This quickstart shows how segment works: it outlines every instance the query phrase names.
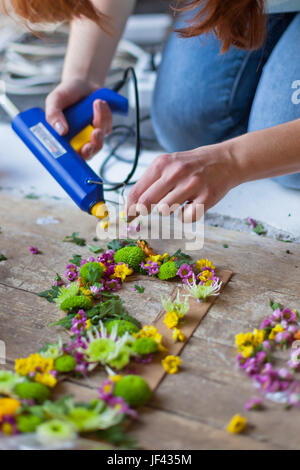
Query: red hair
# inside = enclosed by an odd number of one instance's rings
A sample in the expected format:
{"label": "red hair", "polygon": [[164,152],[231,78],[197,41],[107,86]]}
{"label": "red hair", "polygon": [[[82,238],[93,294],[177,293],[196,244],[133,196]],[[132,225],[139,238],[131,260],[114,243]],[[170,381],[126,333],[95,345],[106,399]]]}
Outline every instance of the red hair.
{"label": "red hair", "polygon": [[187,27],[178,30],[181,37],[186,38],[198,36],[213,31],[222,43],[222,52],[227,51],[232,45],[242,49],[255,49],[261,46],[265,37],[266,25],[266,15],[264,15],[264,0],[185,0],[186,5],[181,8],[174,9],[177,11],[192,11],[195,9],[200,9],[189,22]]}
{"label": "red hair", "polygon": [[43,23],[58,23],[64,21],[70,21],[76,18],[80,18],[85,17],[97,23],[102,29],[107,30],[108,21],[108,17],[97,10],[94,6],[91,0],[8,0],[0,0],[6,14],[9,14],[11,10],[19,17],[32,24]]}

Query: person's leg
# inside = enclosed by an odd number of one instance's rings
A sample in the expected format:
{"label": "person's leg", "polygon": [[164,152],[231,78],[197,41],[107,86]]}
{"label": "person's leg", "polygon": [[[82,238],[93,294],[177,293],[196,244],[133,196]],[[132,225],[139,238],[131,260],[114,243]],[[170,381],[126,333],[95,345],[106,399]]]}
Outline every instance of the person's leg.
{"label": "person's leg", "polygon": [[[300,118],[300,93],[296,90],[299,88],[300,82],[295,82],[300,80],[300,14],[297,14],[273,50],[264,68],[260,81],[258,85],[249,120],[248,131],[252,131],[259,130],[291,121]],[[300,173],[291,175],[281,176],[273,179],[282,185],[289,188],[300,189]],[[300,159],[300,147],[299,149],[299,161]]]}
{"label": "person's leg", "polygon": [[224,54],[220,54],[220,43],[213,34],[203,37],[188,39],[179,38],[176,33],[171,34],[165,49],[156,84],[152,109],[152,119],[155,132],[160,143],[169,152],[189,150],[200,146],[216,143],[243,133],[247,131],[250,110],[262,69],[273,48],[295,14],[285,15],[271,15],[269,20],[267,41],[263,48],[257,51],[244,51],[233,47]]}

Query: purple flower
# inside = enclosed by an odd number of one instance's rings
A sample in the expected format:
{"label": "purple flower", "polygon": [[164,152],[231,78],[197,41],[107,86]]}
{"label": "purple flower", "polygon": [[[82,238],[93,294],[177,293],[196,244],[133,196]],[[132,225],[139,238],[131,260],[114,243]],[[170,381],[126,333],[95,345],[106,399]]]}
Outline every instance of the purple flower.
{"label": "purple flower", "polygon": [[35,246],[31,246],[30,245],[29,250],[33,255],[35,255],[39,254],[39,252],[38,248],[34,247]]}
{"label": "purple flower", "polygon": [[179,269],[177,273],[177,275],[181,277],[182,279],[191,278],[193,275],[194,274],[192,269],[190,265],[186,264],[183,264]]}
{"label": "purple flower", "polygon": [[149,276],[155,275],[158,274],[159,270],[159,266],[158,263],[150,261],[149,262],[145,264],[143,261],[140,265],[143,270],[147,272]]}
{"label": "purple flower", "polygon": [[281,318],[289,323],[292,323],[296,321],[296,315],[291,309],[287,308],[285,308],[281,313]]}
{"label": "purple flower", "polygon": [[125,400],[120,397],[111,397],[108,401],[108,405],[112,408],[113,408],[117,409],[120,413],[128,415],[132,417],[132,418],[136,418],[137,416],[137,412],[131,409],[127,403],[126,404]]}
{"label": "purple flower", "polygon": [[261,324],[260,327],[260,329],[271,328],[273,327],[273,321],[269,318],[265,318]]}
{"label": "purple flower", "polygon": [[263,405],[262,399],[257,397],[255,397],[251,399],[245,404],[245,408],[247,411],[258,410],[262,409]]}
{"label": "purple flower", "polygon": [[66,266],[65,277],[71,282],[77,280],[78,276],[78,272],[77,267],[75,264],[69,264]]}
{"label": "purple flower", "polygon": [[105,281],[105,282],[104,286],[105,290],[114,291],[118,291],[121,287],[121,280],[118,278],[110,280]]}
{"label": "purple flower", "polygon": [[105,401],[107,402],[112,398],[115,384],[114,383],[112,380],[108,379],[106,381],[102,382],[102,383],[99,390],[100,398]]}
{"label": "purple flower", "polygon": [[102,286],[99,287],[94,285],[90,287],[90,290],[95,297],[99,298],[101,295],[101,290]]}
{"label": "purple flower", "polygon": [[250,217],[248,217],[247,220],[248,225],[252,228],[255,228],[257,225],[256,221],[252,218]]}
{"label": "purple flower", "polygon": [[279,322],[281,319],[281,313],[280,309],[276,309],[273,313],[269,318],[272,320],[270,321]]}
{"label": "purple flower", "polygon": [[63,280],[59,274],[56,274],[55,278],[52,284],[52,286],[58,287],[63,285],[65,284]]}

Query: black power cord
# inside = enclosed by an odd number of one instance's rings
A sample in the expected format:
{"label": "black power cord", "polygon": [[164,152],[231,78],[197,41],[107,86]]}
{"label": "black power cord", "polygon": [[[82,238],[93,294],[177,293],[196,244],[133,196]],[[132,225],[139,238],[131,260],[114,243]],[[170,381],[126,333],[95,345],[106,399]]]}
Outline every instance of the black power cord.
{"label": "black power cord", "polygon": [[[100,168],[99,173],[104,185],[109,186],[105,191],[115,191],[129,185],[135,184],[135,182],[131,181],[136,171],[138,164],[142,146],[141,143],[141,136],[140,125],[145,119],[150,119],[150,115],[142,119],[140,117],[140,105],[139,98],[138,83],[135,71],[133,67],[129,67],[124,73],[123,79],[113,86],[114,91],[119,92],[123,86],[127,83],[130,78],[132,79],[134,87],[135,99],[135,124],[131,126],[125,125],[117,125],[113,127],[113,131],[107,139],[106,142],[110,148],[110,152],[103,162]],[[127,163],[132,163],[132,166],[131,170],[123,182],[113,182],[108,180],[105,175],[107,165],[112,158]],[[133,160],[129,160],[117,154],[118,149],[130,139],[135,138],[135,155]],[[113,140],[117,138],[117,142],[113,146]]]}

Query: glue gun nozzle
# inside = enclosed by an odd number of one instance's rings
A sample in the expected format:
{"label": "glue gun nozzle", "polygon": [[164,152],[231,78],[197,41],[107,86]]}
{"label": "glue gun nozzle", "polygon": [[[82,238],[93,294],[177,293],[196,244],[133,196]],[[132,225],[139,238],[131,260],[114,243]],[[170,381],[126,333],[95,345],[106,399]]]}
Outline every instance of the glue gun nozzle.
{"label": "glue gun nozzle", "polygon": [[109,214],[106,206],[104,202],[100,202],[96,204],[93,207],[91,211],[92,215],[93,215],[99,219],[102,220],[107,218]]}

